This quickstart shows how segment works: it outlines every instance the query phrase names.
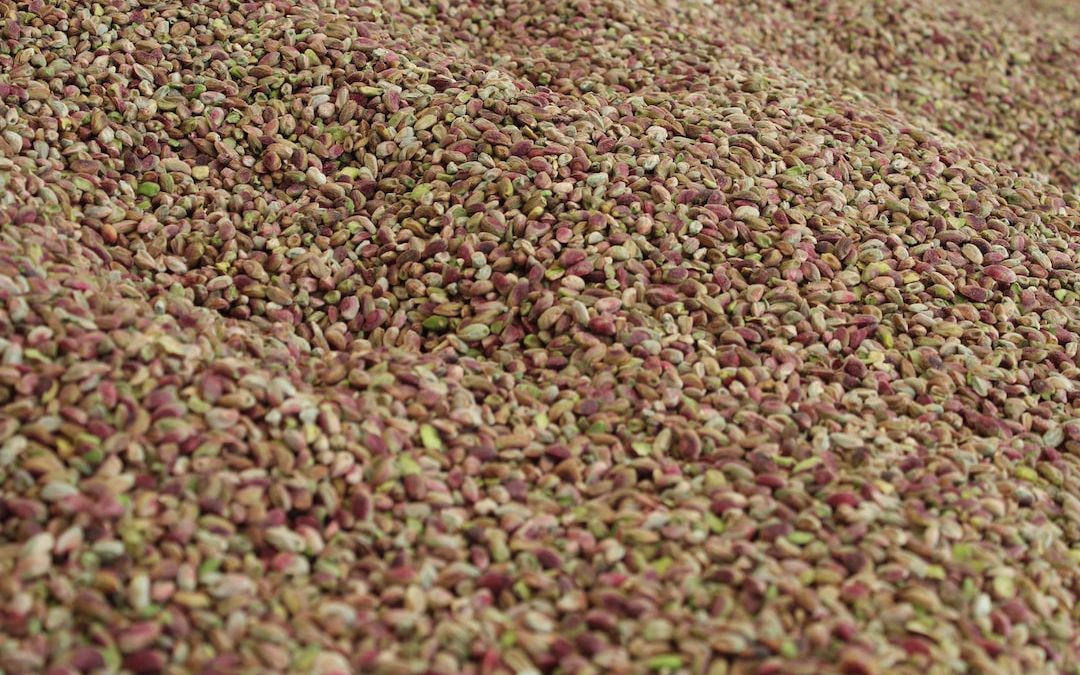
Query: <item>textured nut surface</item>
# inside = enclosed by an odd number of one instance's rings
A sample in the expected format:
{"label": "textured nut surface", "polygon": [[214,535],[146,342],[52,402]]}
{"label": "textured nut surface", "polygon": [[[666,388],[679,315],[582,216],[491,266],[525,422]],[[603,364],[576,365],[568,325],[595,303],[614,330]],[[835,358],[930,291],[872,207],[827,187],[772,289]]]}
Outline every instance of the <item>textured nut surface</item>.
{"label": "textured nut surface", "polygon": [[1064,672],[1079,660],[1076,595],[1080,554],[1080,394],[1076,166],[1077,42],[1074,6],[1047,0],[1025,13],[990,0],[831,3],[621,2],[137,3],[0,4],[0,670],[5,672],[708,673]]}

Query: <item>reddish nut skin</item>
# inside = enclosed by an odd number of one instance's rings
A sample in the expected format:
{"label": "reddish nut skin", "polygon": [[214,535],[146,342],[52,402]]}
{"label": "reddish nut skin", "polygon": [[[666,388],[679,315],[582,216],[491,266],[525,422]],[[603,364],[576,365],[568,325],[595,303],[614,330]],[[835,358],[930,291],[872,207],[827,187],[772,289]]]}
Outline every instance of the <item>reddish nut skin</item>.
{"label": "reddish nut skin", "polygon": [[915,637],[910,637],[902,640],[901,645],[908,654],[915,655],[931,656],[932,652],[927,640]]}
{"label": "reddish nut skin", "polygon": [[201,673],[204,675],[224,675],[235,670],[241,663],[240,658],[234,654],[223,654],[213,659],[202,667]]}
{"label": "reddish nut skin", "polygon": [[90,647],[80,647],[72,651],[69,657],[70,666],[81,672],[86,672],[91,671],[105,666],[105,662],[103,657],[99,651]]}
{"label": "reddish nut skin", "polygon": [[838,492],[829,496],[826,501],[829,505],[835,508],[844,505],[844,506],[857,507],[863,500],[858,496],[849,492]]}
{"label": "reddish nut skin", "polygon": [[982,271],[985,275],[998,282],[1004,284],[1009,284],[1014,283],[1017,279],[1016,273],[1012,270],[1001,265],[989,265]]}
{"label": "reddish nut skin", "polygon": [[855,650],[848,650],[841,659],[839,665],[840,671],[846,675],[877,675],[880,671],[876,665],[869,659],[868,655]]}
{"label": "reddish nut skin", "polygon": [[157,673],[163,672],[166,662],[166,657],[162,652],[154,650],[148,650],[131,654],[125,657],[123,662],[125,668],[130,669],[133,673],[150,675]]}

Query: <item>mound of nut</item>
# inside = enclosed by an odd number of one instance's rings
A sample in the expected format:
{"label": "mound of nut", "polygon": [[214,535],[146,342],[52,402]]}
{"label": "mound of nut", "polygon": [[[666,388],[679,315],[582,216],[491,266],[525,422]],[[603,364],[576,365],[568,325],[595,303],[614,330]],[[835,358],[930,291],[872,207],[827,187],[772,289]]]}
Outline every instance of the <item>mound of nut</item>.
{"label": "mound of nut", "polygon": [[[41,2],[0,4],[0,672],[9,673],[710,673],[1068,672],[1079,661],[1080,501],[1080,286],[1075,132],[1039,104],[1044,81],[1016,94],[1039,132],[995,109],[923,108],[903,69],[933,76],[929,60],[887,68],[856,93],[857,69],[825,62],[841,52],[783,47],[824,29],[797,7],[750,13],[725,3],[592,0],[543,2]],[[1049,68],[1044,54],[1029,67],[1075,93],[1075,71]],[[915,17],[937,16],[920,0],[901,0]],[[888,45],[920,43],[902,24]],[[802,23],[766,44],[785,16]],[[996,127],[1009,147],[980,139]],[[948,73],[979,75],[973,63]]]}

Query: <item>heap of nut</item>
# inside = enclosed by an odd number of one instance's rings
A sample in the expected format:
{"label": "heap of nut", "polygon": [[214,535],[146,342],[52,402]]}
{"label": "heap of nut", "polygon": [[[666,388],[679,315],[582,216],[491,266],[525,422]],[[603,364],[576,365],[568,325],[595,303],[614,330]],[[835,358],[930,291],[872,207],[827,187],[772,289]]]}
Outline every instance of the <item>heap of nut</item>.
{"label": "heap of nut", "polygon": [[[1080,40],[1048,0],[1021,19],[990,0],[966,0],[950,15],[924,0],[856,1],[862,13],[765,3],[760,12],[716,0],[231,1],[0,2],[0,670],[4,673],[437,673],[1066,673],[1080,661],[1080,252],[1075,113]],[[964,61],[963,40],[1000,41],[1003,72]],[[832,24],[851,26],[850,45],[817,41]],[[1015,79],[1016,117],[1007,116],[1001,86]],[[937,23],[926,55],[916,27]],[[958,61],[955,69],[931,64],[936,52]]]}

